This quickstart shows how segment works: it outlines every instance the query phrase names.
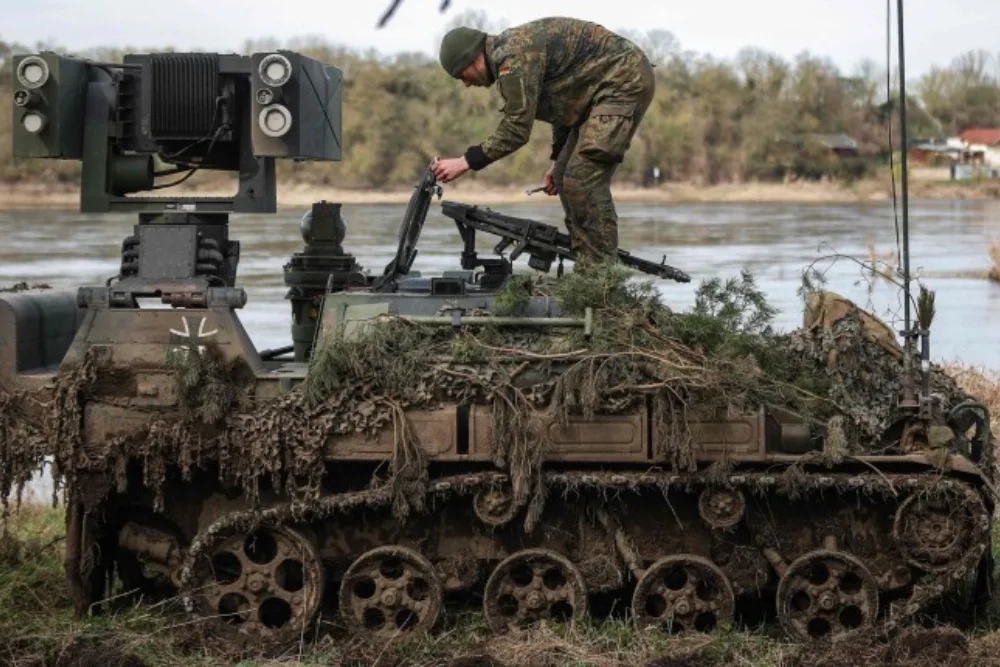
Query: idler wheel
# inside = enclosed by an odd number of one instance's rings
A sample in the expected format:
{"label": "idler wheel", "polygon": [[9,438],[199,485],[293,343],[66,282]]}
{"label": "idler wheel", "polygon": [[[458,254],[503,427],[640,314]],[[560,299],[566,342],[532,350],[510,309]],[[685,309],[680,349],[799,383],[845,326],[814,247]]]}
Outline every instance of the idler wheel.
{"label": "idler wheel", "polygon": [[735,527],[742,519],[745,513],[746,503],[744,495],[739,489],[713,488],[705,488],[699,496],[698,507],[700,516],[708,527],[714,529],[725,530]]}
{"label": "idler wheel", "polygon": [[907,563],[927,572],[939,572],[948,570],[959,562],[976,540],[976,517],[972,506],[949,492],[933,495],[911,495],[898,507],[893,527],[893,536],[897,546]]}
{"label": "idler wheel", "polygon": [[500,527],[510,522],[516,515],[519,509],[513,498],[513,490],[510,484],[505,482],[501,484],[480,489],[476,492],[473,502],[473,509],[478,519],[488,526],[493,527]]}
{"label": "idler wheel", "polygon": [[722,571],[709,560],[695,555],[675,555],[662,558],[647,569],[637,583],[632,602],[632,610],[636,625],[640,628],[658,626],[670,633],[711,632],[721,624],[733,620],[734,596],[730,583]]}
{"label": "idler wheel", "polygon": [[313,543],[296,531],[285,527],[260,529],[248,535],[236,534],[224,539],[201,555],[193,565],[190,581],[184,596],[195,612],[227,633],[253,640],[282,642],[298,639],[318,611],[324,586],[324,573],[321,560]]}
{"label": "idler wheel", "polygon": [[803,555],[791,564],[779,582],[776,599],[778,616],[782,626],[791,638],[804,641],[838,641],[847,636],[874,627],[879,605],[879,587],[874,577],[858,558],[840,551],[816,550]]}
{"label": "idler wheel", "polygon": [[587,606],[587,593],[584,578],[576,567],[562,555],[546,549],[529,549],[513,554],[499,564],[489,577],[485,586],[483,607],[486,621],[494,631],[499,633],[528,627],[541,621],[571,623],[585,615]]}
{"label": "idler wheel", "polygon": [[442,605],[442,588],[434,567],[428,560],[414,550],[399,546],[383,546],[366,552],[349,567],[341,582],[339,602],[341,615],[350,632],[373,639],[387,639],[407,635],[418,635],[432,628],[438,620]]}

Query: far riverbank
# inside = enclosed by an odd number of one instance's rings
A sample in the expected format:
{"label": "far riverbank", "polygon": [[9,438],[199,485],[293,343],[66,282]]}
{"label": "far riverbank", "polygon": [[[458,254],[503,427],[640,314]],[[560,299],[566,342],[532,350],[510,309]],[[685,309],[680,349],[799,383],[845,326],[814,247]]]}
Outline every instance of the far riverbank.
{"label": "far riverbank", "polygon": [[[892,185],[886,181],[872,179],[848,184],[829,182],[763,183],[728,184],[704,186],[684,183],[670,183],[654,188],[617,187],[612,190],[616,201],[655,204],[703,202],[726,203],[843,203],[888,200],[892,197]],[[322,199],[347,204],[372,204],[405,203],[412,194],[412,188],[370,189],[347,189],[306,182],[279,182],[278,201],[280,207],[301,207]],[[74,184],[0,183],[0,209],[9,210],[24,208],[76,208],[79,204],[79,188]],[[952,182],[913,180],[910,184],[910,197],[916,199],[1000,199],[1000,181]],[[524,188],[488,187],[460,183],[444,187],[444,198],[486,205],[545,202],[548,198],[543,194],[526,195]],[[232,195],[232,189],[178,188],[170,192],[183,196]],[[896,196],[901,198],[901,188],[897,182]]]}

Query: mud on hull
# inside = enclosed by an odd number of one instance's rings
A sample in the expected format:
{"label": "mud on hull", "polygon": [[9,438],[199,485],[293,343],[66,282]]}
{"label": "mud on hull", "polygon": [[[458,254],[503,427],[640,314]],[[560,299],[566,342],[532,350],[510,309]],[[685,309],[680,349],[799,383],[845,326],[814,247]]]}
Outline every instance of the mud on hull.
{"label": "mud on hull", "polygon": [[[589,470],[580,466],[544,472],[545,504],[529,531],[525,521],[532,509],[512,502],[507,475],[488,470],[432,476],[425,507],[402,520],[393,515],[391,488],[342,488],[307,504],[272,499],[256,510],[244,505],[236,490],[224,493],[198,481],[168,492],[165,515],[177,521],[154,520],[139,498],[113,497],[107,506],[105,539],[126,587],[149,586],[155,572],[171,594],[179,590],[191,612],[208,619],[231,640],[294,642],[321,612],[355,634],[377,641],[435,630],[452,593],[468,593],[494,632],[505,632],[540,621],[570,622],[590,612],[589,599],[613,597],[639,626],[657,626],[668,632],[709,632],[764,608],[794,641],[836,640],[856,632],[888,632],[906,623],[935,600],[989,574],[990,514],[978,489],[968,479],[915,469],[905,472],[870,468],[805,470],[800,467],[709,470],[687,476],[650,469]],[[369,480],[364,464],[340,467],[340,479]]]}

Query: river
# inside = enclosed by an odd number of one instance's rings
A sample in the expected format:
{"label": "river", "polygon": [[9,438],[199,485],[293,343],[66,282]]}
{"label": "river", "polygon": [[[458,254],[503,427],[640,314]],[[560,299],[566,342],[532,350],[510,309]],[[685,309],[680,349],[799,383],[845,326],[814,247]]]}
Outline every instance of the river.
{"label": "river", "polygon": [[[690,307],[702,279],[736,277],[744,266],[752,272],[771,303],[780,310],[774,323],[777,329],[794,329],[802,320],[802,304],[798,291],[804,269],[812,263],[826,275],[828,288],[850,297],[898,329],[903,324],[901,289],[881,279],[872,288],[861,267],[849,258],[868,260],[870,245],[883,259],[897,248],[897,216],[890,201],[859,204],[619,204],[620,246],[653,261],[663,257],[692,276],[691,284],[657,281],[665,301],[679,311]],[[1000,241],[1000,201],[957,201],[925,200],[910,202],[911,273],[936,292],[937,315],[932,328],[931,355],[935,361],[957,361],[1000,369],[1000,349],[995,332],[1000,326],[1000,284],[984,279],[990,265],[989,246],[994,239]],[[26,281],[70,289],[82,284],[100,284],[117,273],[122,239],[133,231],[134,214],[80,214],[71,210],[0,211],[0,286]],[[286,301],[281,266],[302,247],[298,224],[304,209],[284,209],[273,215],[232,215],[229,236],[242,242],[239,281],[249,295],[240,317],[259,349],[289,345],[290,304]],[[380,273],[394,252],[404,205],[344,205],[348,231],[345,247],[371,273]],[[460,238],[453,221],[441,214],[436,201],[427,219],[414,268],[426,275],[459,266]],[[561,210],[553,200],[525,205],[494,206],[495,210],[561,225]],[[479,251],[488,251],[496,240],[480,234]],[[527,270],[526,257],[515,262],[517,270]]]}

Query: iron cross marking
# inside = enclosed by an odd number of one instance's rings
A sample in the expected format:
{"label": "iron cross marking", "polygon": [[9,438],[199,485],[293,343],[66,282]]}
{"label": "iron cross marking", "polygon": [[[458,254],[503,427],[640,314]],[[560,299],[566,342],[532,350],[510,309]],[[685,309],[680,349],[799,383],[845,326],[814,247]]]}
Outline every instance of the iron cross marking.
{"label": "iron cross marking", "polygon": [[200,343],[201,340],[210,338],[218,333],[218,329],[214,328],[206,331],[207,317],[199,315],[196,329],[189,320],[194,320],[194,316],[181,316],[183,326],[183,330],[169,329],[171,336],[171,342],[175,347],[181,347],[182,349],[197,350],[199,356],[205,352],[206,346]]}

